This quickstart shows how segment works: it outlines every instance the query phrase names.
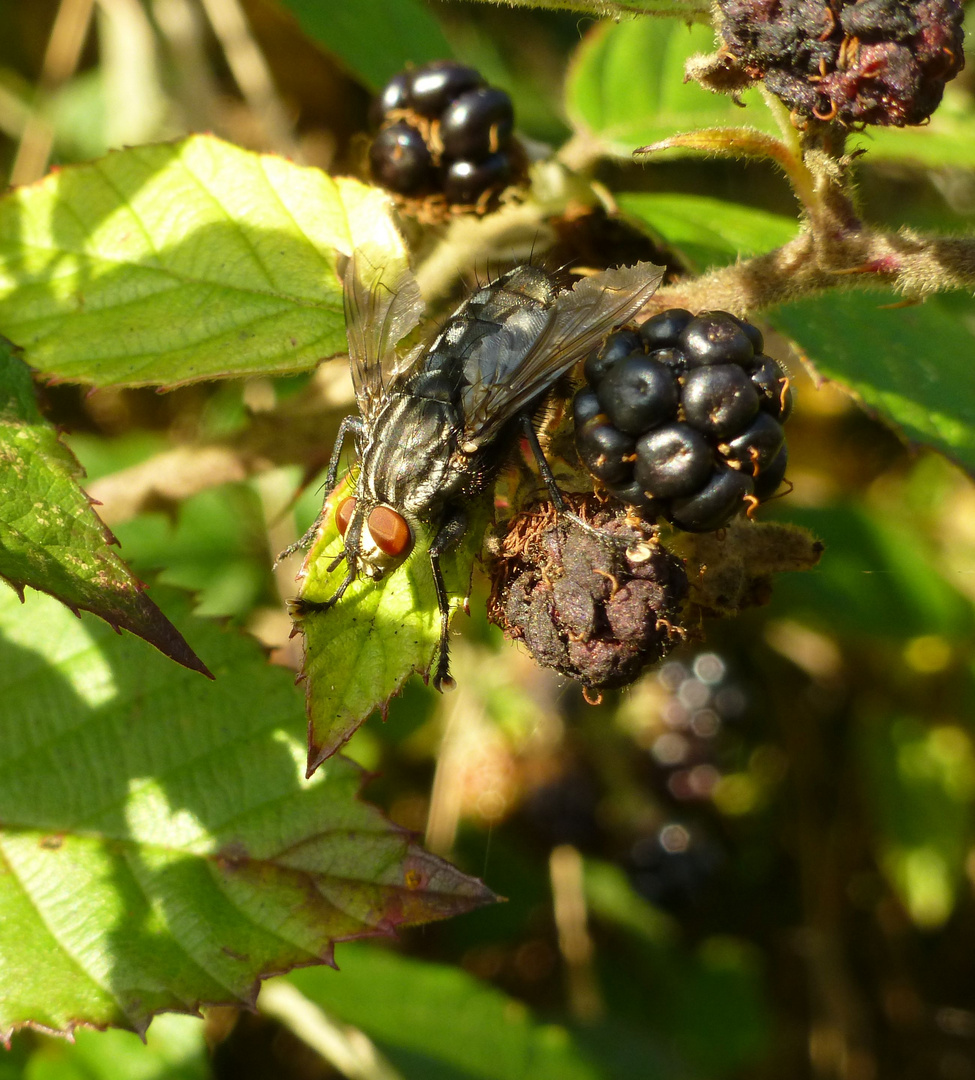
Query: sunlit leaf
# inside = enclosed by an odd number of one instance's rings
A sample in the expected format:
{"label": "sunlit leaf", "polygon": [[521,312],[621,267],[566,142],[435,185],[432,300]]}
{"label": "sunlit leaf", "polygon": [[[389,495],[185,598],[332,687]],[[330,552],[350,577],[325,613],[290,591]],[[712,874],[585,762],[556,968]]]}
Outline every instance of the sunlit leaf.
{"label": "sunlit leaf", "polygon": [[125,149],[90,164],[68,167],[0,199],[0,331],[23,348],[26,361],[47,377],[97,385],[172,385],[217,377],[303,370],[346,348],[341,289],[334,272],[335,256],[369,240],[389,255],[390,262],[406,258],[382,193],[350,179],[334,180],[317,169],[301,168],[279,158],[247,152],[209,136],[193,136],[176,143]]}
{"label": "sunlit leaf", "polygon": [[617,23],[603,22],[592,29],[579,47],[570,67],[566,89],[566,106],[572,125],[602,153],[629,158],[635,149],[684,131],[707,127],[747,125],[778,134],[774,121],[757,91],[750,91],[741,98],[749,107],[742,109],[726,96],[710,93],[694,82],[684,82],[684,63],[689,56],[714,49],[714,33],[708,25],[687,26],[679,21],[646,18]]}
{"label": "sunlit leaf", "polygon": [[305,34],[335,54],[373,90],[377,90],[393,75],[408,65],[452,57],[452,51],[437,21],[426,6],[416,0],[357,0],[352,5],[345,0],[281,0],[282,4],[294,15]]}
{"label": "sunlit leaf", "polygon": [[4,748],[0,787],[0,965],[5,973],[0,1008],[0,1033],[28,1023],[63,1031],[78,1023],[144,1028],[154,1011],[192,1011],[199,1002],[245,1003],[253,999],[257,979],[301,964],[331,962],[334,941],[379,934],[468,910],[491,900],[488,890],[422,849],[358,797],[363,773],[348,760],[335,757],[309,782],[302,781],[305,724],[290,672],[267,665],[257,644],[182,613],[218,676],[212,684],[181,670],[89,618],[77,619],[55,601],[35,593],[22,608],[12,593],[0,598],[0,737]]}
{"label": "sunlit leaf", "polygon": [[207,674],[205,666],[119,558],[112,535],[96,515],[86,494],[77,486],[81,471],[76,460],[38,409],[29,370],[4,341],[0,340],[0,567],[0,575],[21,594],[26,586],[52,594],[73,610],[84,609],[104,618],[112,627],[128,629],[185,666]]}
{"label": "sunlit leaf", "polygon": [[[413,672],[428,675],[439,649],[440,619],[429,556],[434,530],[431,526],[416,537],[413,549],[404,563],[375,583],[361,575],[332,609],[307,611],[295,620],[304,637],[305,660],[302,672],[305,681],[309,722],[308,774],[343,744],[375,709],[383,710]],[[299,599],[321,604],[331,597],[346,575],[344,562],[330,571],[329,567],[344,548],[331,511],[342,498],[341,487],[331,497],[314,546],[310,549],[300,576]],[[482,500],[465,541],[440,559],[453,614],[469,594],[472,566],[484,532],[487,510]]]}
{"label": "sunlit leaf", "polygon": [[437,964],[425,963],[376,948],[354,946],[341,950],[340,973],[310,970],[293,972],[288,979],[308,997],[347,1023],[355,1024],[381,1045],[384,1055],[408,1077],[433,1076],[448,1080],[598,1080],[607,1075],[588,1059],[565,1028],[541,1023],[520,1003],[458,969]]}
{"label": "sunlit leaf", "polygon": [[127,1080],[207,1080],[212,1076],[204,1036],[204,1020],[178,1015],[163,1015],[155,1018],[143,1041],[136,1033],[113,1030],[98,1032],[82,1029],[76,1032],[71,1042],[61,1038],[44,1038],[31,1056],[28,1070],[23,1075],[23,1080],[119,1080],[123,1077]]}
{"label": "sunlit leaf", "polygon": [[971,377],[971,358],[975,344],[975,307],[969,297],[934,296],[921,305],[893,308],[884,305],[897,301],[894,295],[846,293],[789,304],[770,312],[769,321],[796,341],[820,374],[852,390],[866,406],[897,426],[911,442],[930,445],[958,462],[971,473],[975,471],[975,384]]}
{"label": "sunlit leaf", "polygon": [[621,208],[647,224],[669,244],[690,258],[699,269],[736,262],[737,257],[759,254],[773,249],[787,242],[797,234],[798,220],[755,208],[703,196],[669,193],[623,193],[616,196]]}

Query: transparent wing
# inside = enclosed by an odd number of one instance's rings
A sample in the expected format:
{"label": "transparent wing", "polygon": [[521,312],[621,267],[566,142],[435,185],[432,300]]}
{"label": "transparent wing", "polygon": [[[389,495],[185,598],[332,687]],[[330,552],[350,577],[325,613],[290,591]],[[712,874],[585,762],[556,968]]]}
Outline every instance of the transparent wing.
{"label": "transparent wing", "polygon": [[392,256],[383,257],[383,253],[369,248],[358,249],[339,266],[343,281],[345,315],[352,379],[360,412],[367,423],[374,416],[383,398],[409,368],[415,357],[414,349],[400,356],[395,345],[417,326],[425,310],[417,282],[408,268],[390,262]]}
{"label": "transparent wing", "polygon": [[465,393],[464,408],[465,426],[463,437],[465,441],[477,445],[490,441],[505,422],[548,390],[560,376],[602,342],[613,329],[629,321],[654,293],[663,276],[664,268],[648,263],[639,263],[632,266],[608,271],[581,280],[557,297],[554,315],[508,380],[503,382],[485,380],[471,386]]}

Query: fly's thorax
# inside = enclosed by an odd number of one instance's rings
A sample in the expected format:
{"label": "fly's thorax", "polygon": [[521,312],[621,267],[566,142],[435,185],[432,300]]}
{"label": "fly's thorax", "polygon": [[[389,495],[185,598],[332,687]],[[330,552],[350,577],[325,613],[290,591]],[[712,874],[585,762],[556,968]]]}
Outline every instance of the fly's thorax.
{"label": "fly's thorax", "polygon": [[447,500],[455,495],[462,485],[456,475],[452,460],[460,427],[454,406],[448,401],[430,399],[405,392],[391,396],[377,417],[368,434],[362,450],[357,488],[359,496],[371,505],[388,505],[409,518],[427,520],[436,515]]}

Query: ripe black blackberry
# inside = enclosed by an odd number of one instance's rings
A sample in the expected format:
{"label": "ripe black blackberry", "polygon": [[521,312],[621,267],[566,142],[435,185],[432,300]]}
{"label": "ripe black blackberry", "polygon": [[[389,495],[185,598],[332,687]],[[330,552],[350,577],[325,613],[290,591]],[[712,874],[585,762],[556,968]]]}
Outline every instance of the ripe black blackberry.
{"label": "ripe black blackberry", "polygon": [[720,55],[747,79],[763,79],[768,89],[799,115],[849,124],[912,125],[923,123],[940,103],[945,83],[955,77],[964,66],[961,0],[807,0],[718,0],[720,34],[724,44]]}
{"label": "ripe black blackberry", "polygon": [[613,334],[584,363],[587,386],[576,394],[573,407],[577,448],[582,462],[610,495],[636,508],[648,519],[661,516],[687,532],[709,532],[723,527],[739,512],[773,495],[784,477],[787,460],[783,424],[791,411],[792,397],[787,376],[777,362],[764,354],[764,341],[758,328],[723,311],[703,312],[695,316],[682,309],[667,310],[646,321],[637,332],[624,329]]}
{"label": "ripe black blackberry", "polygon": [[514,114],[510,97],[502,90],[488,86],[475,69],[450,61],[437,61],[398,74],[386,85],[373,106],[372,121],[378,130],[370,149],[370,167],[374,180],[404,198],[421,199],[439,195],[451,206],[482,210],[521,172],[521,157],[513,136]]}

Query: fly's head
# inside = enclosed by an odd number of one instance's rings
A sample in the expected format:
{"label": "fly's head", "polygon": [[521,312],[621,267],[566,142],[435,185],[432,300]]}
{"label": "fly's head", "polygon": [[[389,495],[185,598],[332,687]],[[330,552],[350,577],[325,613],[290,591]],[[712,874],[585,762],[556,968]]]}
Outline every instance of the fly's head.
{"label": "fly's head", "polygon": [[335,512],[336,526],[344,541],[344,555],[350,576],[360,572],[373,581],[379,581],[385,573],[399,565],[409,554],[415,541],[414,530],[403,515],[396,509],[368,498],[349,496],[338,503]]}

